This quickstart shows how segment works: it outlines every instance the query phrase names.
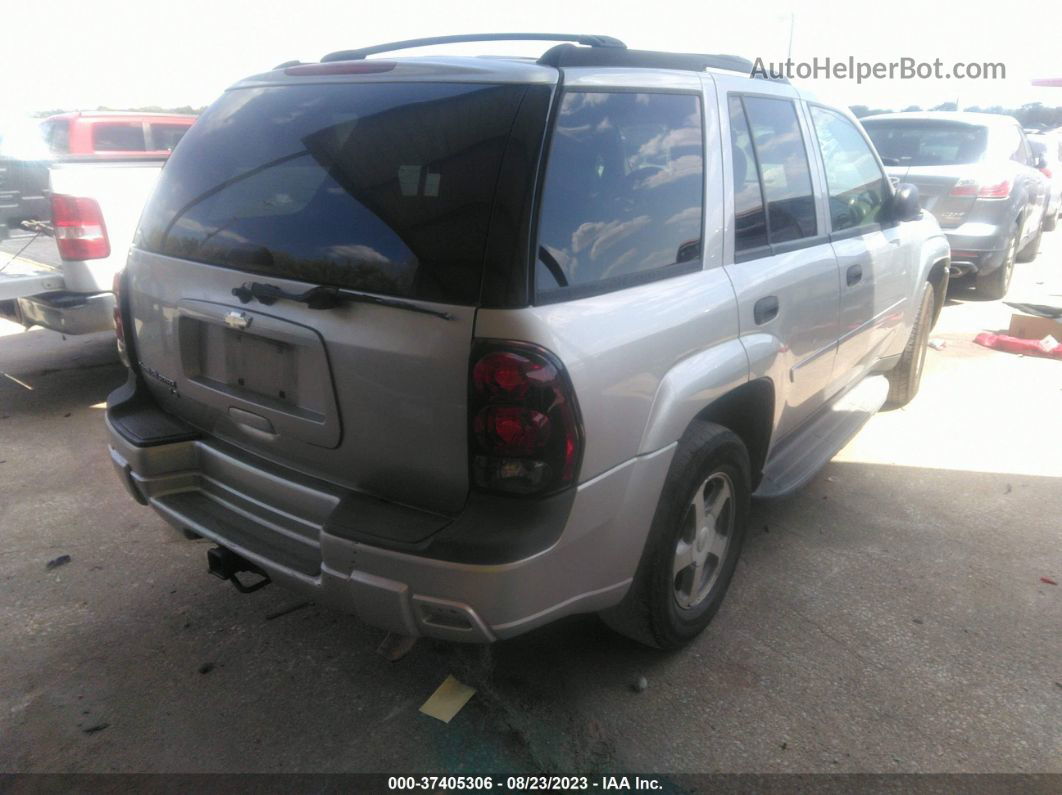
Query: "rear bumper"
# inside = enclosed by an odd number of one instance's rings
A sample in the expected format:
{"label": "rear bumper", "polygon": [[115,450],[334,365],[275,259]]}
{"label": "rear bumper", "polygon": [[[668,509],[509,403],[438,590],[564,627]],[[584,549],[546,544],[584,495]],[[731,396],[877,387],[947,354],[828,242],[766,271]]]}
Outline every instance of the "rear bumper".
{"label": "rear bumper", "polygon": [[1006,250],[1008,229],[992,224],[970,222],[954,230],[945,230],[951,250],[952,275],[961,275],[969,273],[990,273],[1002,265]]}
{"label": "rear bumper", "polygon": [[115,303],[113,294],[109,292],[93,294],[85,294],[64,292],[38,295],[17,299],[23,324],[27,326],[38,325],[65,334],[76,335],[114,329],[113,312]]}
{"label": "rear bumper", "polygon": [[172,527],[190,530],[240,554],[263,569],[278,584],[338,610],[357,615],[367,623],[395,633],[481,643],[511,637],[571,613],[598,611],[618,603],[627,591],[636,568],[675,446],[633,459],[577,487],[558,539],[550,547],[512,562],[486,565],[450,561],[376,546],[332,533],[329,519],[343,499],[339,490],[329,484],[282,471],[209,439],[191,439],[147,446],[134,445],[108,418],[112,462],[132,497],[154,508]]}

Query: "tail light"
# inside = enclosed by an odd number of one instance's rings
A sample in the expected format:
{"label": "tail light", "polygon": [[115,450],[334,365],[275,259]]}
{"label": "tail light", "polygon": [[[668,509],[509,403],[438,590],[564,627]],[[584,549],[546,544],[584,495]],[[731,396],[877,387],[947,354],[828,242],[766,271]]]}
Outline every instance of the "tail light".
{"label": "tail light", "polygon": [[93,199],[59,194],[53,194],[51,198],[52,217],[55,236],[60,256],[65,260],[85,260],[105,258],[110,255],[111,249],[101,210],[97,202]]}
{"label": "tail light", "polygon": [[1049,167],[1045,166],[1039,169],[1044,176],[1050,179],[1053,175],[1052,171]]}
{"label": "tail light", "polygon": [[126,367],[131,367],[131,362],[128,353],[128,348],[122,310],[122,287],[123,271],[119,271],[114,275],[112,286],[115,302],[113,313],[116,340],[119,357]]}
{"label": "tail light", "polygon": [[504,341],[478,341],[473,348],[469,391],[469,436],[470,466],[474,485],[481,490],[524,495],[546,495],[563,489],[575,483],[583,447],[583,437],[578,406],[570,380],[564,367],[551,353],[540,347],[524,343]]}
{"label": "tail light", "polygon": [[962,179],[957,182],[950,192],[950,196],[957,197],[990,198],[1005,198],[1009,197],[1011,186],[1009,179],[1005,179],[995,182],[986,183],[973,179]]}

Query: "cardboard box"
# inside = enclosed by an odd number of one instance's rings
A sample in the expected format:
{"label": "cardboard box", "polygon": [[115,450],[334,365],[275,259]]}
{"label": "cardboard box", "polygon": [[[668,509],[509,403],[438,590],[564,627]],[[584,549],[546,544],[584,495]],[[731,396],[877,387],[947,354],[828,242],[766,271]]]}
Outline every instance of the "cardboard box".
{"label": "cardboard box", "polygon": [[1062,320],[1027,315],[1018,313],[1013,313],[1008,332],[1009,336],[1025,339],[1040,340],[1049,335],[1062,342]]}

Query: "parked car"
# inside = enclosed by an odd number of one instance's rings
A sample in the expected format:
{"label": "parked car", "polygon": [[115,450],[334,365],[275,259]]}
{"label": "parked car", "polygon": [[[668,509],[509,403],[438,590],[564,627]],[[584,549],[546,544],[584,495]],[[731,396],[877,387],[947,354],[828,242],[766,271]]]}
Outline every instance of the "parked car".
{"label": "parked car", "polygon": [[66,114],[48,118],[42,125],[45,140],[51,151],[51,160],[45,163],[43,198],[35,210],[52,226],[62,265],[58,270],[47,265],[0,270],[0,316],[28,327],[37,325],[71,335],[113,329],[115,301],[112,290],[115,275],[124,265],[141,211],[177,139],[190,127],[194,117],[147,114]]}
{"label": "parked car", "polygon": [[[145,211],[121,281],[119,337],[131,368],[127,384],[108,398],[109,453],[128,492],[186,534],[210,539],[209,570],[245,590],[273,581],[398,634],[484,642],[511,637],[566,615],[600,611],[612,626],[653,646],[676,647],[700,633],[721,604],[745,537],[750,496],[781,497],[806,483],[884,402],[907,403],[919,388],[928,334],[944,299],[949,258],[947,241],[910,186],[893,187],[854,117],[785,83],[748,78],[752,63],[735,57],[630,50],[610,37],[576,36],[537,59],[456,57],[364,58],[411,42],[332,54],[319,63],[289,64],[238,83],[208,109],[171,158]],[[493,37],[463,36],[412,42],[433,44]]]}
{"label": "parked car", "polygon": [[195,115],[130,112],[97,111],[58,114],[47,118],[42,125],[46,141],[54,154],[66,156],[103,156],[110,157],[135,156],[166,156],[194,123]]}
{"label": "parked car", "polygon": [[952,276],[975,275],[977,290],[992,298],[1002,298],[1009,286],[1015,261],[1031,261],[1038,253],[1049,192],[1048,180],[1037,170],[1043,165],[1033,155],[1023,130],[1015,119],[1002,115],[959,112],[910,112],[873,115],[861,120],[893,178],[918,186],[922,207],[934,213],[950,242]]}
{"label": "parked car", "polygon": [[1055,133],[1026,132],[1035,157],[1042,157],[1044,164],[1039,170],[1050,181],[1050,196],[1044,219],[1044,231],[1051,231],[1055,229],[1058,217],[1062,209],[1062,135]]}
{"label": "parked car", "polygon": [[27,118],[6,121],[0,128],[0,239],[4,239],[13,231],[20,231],[20,225],[23,221],[47,216],[47,198],[44,194],[47,184],[48,166],[51,156],[44,142],[39,121]]}

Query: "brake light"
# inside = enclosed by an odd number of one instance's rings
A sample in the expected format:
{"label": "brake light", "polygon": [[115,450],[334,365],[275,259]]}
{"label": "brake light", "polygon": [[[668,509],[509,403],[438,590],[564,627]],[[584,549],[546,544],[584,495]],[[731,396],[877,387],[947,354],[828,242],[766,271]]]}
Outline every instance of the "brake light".
{"label": "brake light", "polygon": [[61,258],[65,260],[85,260],[106,258],[110,255],[111,249],[102,213],[97,202],[93,199],[59,194],[53,194],[51,198],[52,219],[55,237]]}
{"label": "brake light", "polygon": [[1008,198],[1011,187],[1010,182],[1007,178],[995,183],[985,184],[973,179],[964,179],[957,182],[950,192],[952,197],[997,198]]}
{"label": "brake light", "polygon": [[1052,178],[1053,174],[1050,168],[1046,166],[1039,169],[1044,176],[1048,178]]}
{"label": "brake light", "polygon": [[305,64],[292,66],[285,68],[285,74],[296,76],[380,73],[390,71],[394,69],[396,65],[394,61],[372,60],[355,60],[324,63]]}
{"label": "brake light", "polygon": [[480,489],[511,494],[542,495],[562,490],[575,482],[583,446],[583,437],[577,402],[566,370],[553,354],[537,346],[519,342],[480,340],[474,344],[469,389],[469,437],[470,467],[474,485]]}

